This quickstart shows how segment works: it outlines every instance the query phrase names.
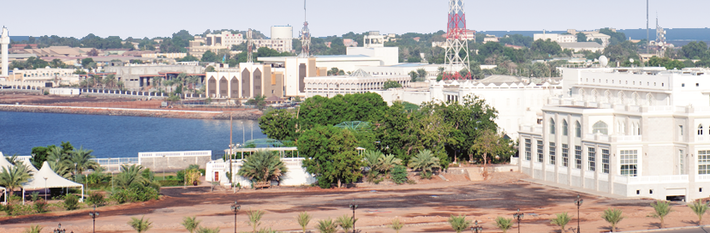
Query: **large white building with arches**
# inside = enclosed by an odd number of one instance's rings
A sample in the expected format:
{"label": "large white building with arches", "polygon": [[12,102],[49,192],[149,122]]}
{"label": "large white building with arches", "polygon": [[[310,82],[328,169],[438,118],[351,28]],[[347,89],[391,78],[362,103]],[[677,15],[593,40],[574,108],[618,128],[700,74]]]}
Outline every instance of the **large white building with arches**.
{"label": "large white building with arches", "polygon": [[213,98],[222,98],[247,99],[262,95],[268,98],[274,96],[280,98],[283,96],[283,72],[272,72],[271,66],[257,63],[240,63],[238,67],[234,68],[216,68],[216,72],[207,72],[205,78],[205,89],[208,97]]}
{"label": "large white building with arches", "polygon": [[562,69],[564,90],[569,92],[562,96],[550,98],[542,110],[542,120],[521,126],[519,133],[519,156],[515,159],[521,171],[541,181],[620,196],[688,201],[707,197],[710,190],[710,75],[707,70],[690,69],[667,71],[661,68],[590,68],[586,69]]}

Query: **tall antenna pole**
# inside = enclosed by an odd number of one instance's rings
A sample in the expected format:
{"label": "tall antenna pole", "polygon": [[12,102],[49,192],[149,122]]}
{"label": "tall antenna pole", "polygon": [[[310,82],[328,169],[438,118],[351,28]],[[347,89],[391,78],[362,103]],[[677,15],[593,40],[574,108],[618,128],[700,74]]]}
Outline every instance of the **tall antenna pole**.
{"label": "tall antenna pole", "polygon": [[647,50],[647,54],[648,54],[650,50],[649,51],[650,43],[649,26],[649,0],[647,0],[647,32],[647,44],[646,46]]}
{"label": "tall antenna pole", "polygon": [[309,25],[307,19],[307,7],[306,0],[304,0],[304,25],[301,31],[301,38],[302,50],[300,55],[298,56],[303,57],[310,57],[311,36],[308,26]]}
{"label": "tall antenna pole", "polygon": [[[455,79],[470,78],[469,53],[467,35],[467,31],[464,7],[464,0],[450,0],[449,4],[448,21],[446,38],[447,46],[445,56],[447,67],[447,72],[443,77],[448,80]],[[469,71],[469,74],[464,77],[461,76],[458,71],[462,69],[468,71]]]}
{"label": "tall antenna pole", "polygon": [[247,63],[253,63],[253,56],[252,37],[252,29],[249,29],[247,32]]}

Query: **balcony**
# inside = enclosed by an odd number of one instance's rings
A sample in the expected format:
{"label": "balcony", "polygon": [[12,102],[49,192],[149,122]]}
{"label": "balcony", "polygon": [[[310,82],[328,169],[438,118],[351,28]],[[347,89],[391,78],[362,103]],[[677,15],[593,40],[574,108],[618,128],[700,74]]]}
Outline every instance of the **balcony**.
{"label": "balcony", "polygon": [[[626,184],[653,184],[666,183],[664,184],[673,183],[689,183],[689,175],[669,175],[667,176],[644,176],[632,177],[628,177]],[[616,182],[621,183],[621,179],[617,179]],[[620,176],[615,176],[618,177]]]}

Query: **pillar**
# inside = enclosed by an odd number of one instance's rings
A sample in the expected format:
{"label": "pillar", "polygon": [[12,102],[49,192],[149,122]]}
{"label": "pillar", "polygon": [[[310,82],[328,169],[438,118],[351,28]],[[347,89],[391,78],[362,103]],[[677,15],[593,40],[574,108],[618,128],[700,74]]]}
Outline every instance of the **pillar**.
{"label": "pillar", "polygon": [[2,72],[0,76],[7,77],[8,75],[8,71],[9,67],[8,62],[8,46],[10,42],[9,34],[7,28],[3,27],[2,29],[2,33],[0,36],[1,51],[2,67]]}

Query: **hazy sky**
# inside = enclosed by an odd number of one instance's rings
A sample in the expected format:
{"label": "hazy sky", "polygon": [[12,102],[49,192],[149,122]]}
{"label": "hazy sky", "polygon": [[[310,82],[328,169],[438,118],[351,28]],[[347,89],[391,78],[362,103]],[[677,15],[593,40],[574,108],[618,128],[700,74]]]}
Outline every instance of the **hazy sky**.
{"label": "hazy sky", "polygon": [[[202,33],[207,29],[256,29],[270,36],[270,25],[293,25],[295,37],[303,24],[303,0],[205,0],[201,1],[175,0],[132,0],[110,1],[68,0],[37,0],[33,1],[5,0],[0,11],[0,23],[7,26],[12,36],[32,36],[51,35],[83,37],[92,32],[98,36],[143,37],[169,36],[183,28],[194,34]],[[645,28],[645,0],[600,0],[590,1],[566,0],[466,0],[467,25],[469,29],[481,31],[502,30],[565,30],[570,28],[585,30],[612,27],[620,29],[630,29]],[[359,32],[377,30],[384,33],[433,32],[446,29],[448,0],[308,0],[308,19],[313,36],[341,35],[350,31]],[[664,28],[702,28],[710,26],[710,19],[707,14],[710,4],[709,0],[650,0],[651,28],[655,26],[656,11]]]}

